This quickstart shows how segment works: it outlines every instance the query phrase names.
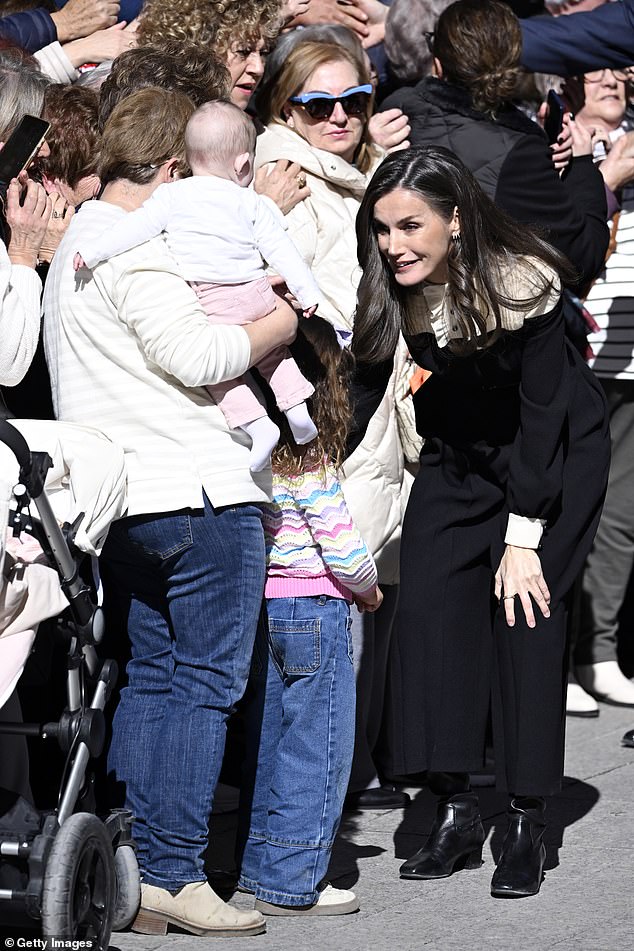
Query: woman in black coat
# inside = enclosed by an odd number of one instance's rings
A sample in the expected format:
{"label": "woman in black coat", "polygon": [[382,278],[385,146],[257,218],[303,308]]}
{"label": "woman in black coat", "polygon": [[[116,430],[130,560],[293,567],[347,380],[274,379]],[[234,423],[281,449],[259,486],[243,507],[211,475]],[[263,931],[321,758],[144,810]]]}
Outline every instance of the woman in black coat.
{"label": "woman in black coat", "polygon": [[411,127],[409,138],[412,146],[439,145],[449,148],[472,171],[488,197],[518,221],[539,228],[548,241],[569,259],[578,273],[574,282],[578,290],[589,284],[602,269],[609,240],[605,188],[601,175],[593,164],[589,137],[582,143],[577,129],[572,144],[576,154],[561,178],[555,169],[543,129],[511,103],[519,78],[522,39],[519,21],[507,4],[496,0],[458,0],[440,14],[434,34],[428,34],[436,75],[422,80],[415,87],[399,90],[384,101],[382,109],[398,107],[408,116]]}
{"label": "woman in black coat", "polygon": [[403,528],[399,644],[402,683],[401,772],[428,771],[430,788],[440,796],[437,819],[426,845],[400,868],[403,878],[446,877],[462,865],[479,866],[484,834],[475,794],[470,790],[469,772],[482,768],[489,703],[491,702],[498,783],[510,793],[509,827],[491,889],[494,896],[530,896],[540,889],[544,859],[544,797],[560,789],[563,766],[567,595],[591,546],[603,500],[609,462],[609,440],[602,389],[564,335],[560,278],[571,278],[569,265],[552,247],[500,211],[483,192],[470,172],[446,148],[430,147],[395,153],[384,160],[370,183],[356,220],[362,276],[352,346],[368,380],[386,374],[401,330],[416,362],[433,373],[415,395],[417,427],[425,441]]}

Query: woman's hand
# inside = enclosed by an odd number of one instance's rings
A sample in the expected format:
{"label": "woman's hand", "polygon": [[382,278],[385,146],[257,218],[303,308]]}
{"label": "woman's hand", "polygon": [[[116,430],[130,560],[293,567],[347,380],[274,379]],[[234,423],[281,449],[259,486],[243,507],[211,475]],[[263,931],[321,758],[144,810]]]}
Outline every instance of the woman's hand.
{"label": "woman's hand", "polygon": [[607,186],[614,192],[634,179],[634,132],[628,132],[617,139],[612,145],[605,160],[600,164],[599,169]]}
{"label": "woman's hand", "polygon": [[102,29],[113,26],[117,21],[120,9],[120,0],[68,0],[64,7],[50,15],[54,22],[57,33],[57,38],[62,44],[68,41],[83,37]]}
{"label": "woman's hand", "polygon": [[350,4],[354,4],[359,11],[366,14],[367,18],[366,25],[367,34],[362,40],[363,47],[367,49],[380,43],[382,43],[385,37],[385,24],[389,8],[378,0],[346,0]]}
{"label": "woman's hand", "polygon": [[42,186],[23,175],[24,189],[17,179],[13,179],[7,188],[6,207],[6,219],[10,232],[7,250],[12,264],[19,264],[35,268],[51,214],[52,203]]}
{"label": "woman's hand", "polygon": [[561,176],[571,161],[573,156],[573,146],[572,131],[570,127],[571,120],[570,113],[565,113],[563,120],[562,129],[556,141],[550,145],[551,157],[555,169]]}
{"label": "woman's hand", "polygon": [[368,124],[369,135],[373,142],[387,152],[405,149],[410,147],[409,135],[411,131],[408,118],[399,108],[394,108],[372,115]]}
{"label": "woman's hand", "polygon": [[296,17],[292,22],[292,26],[300,25],[305,26],[326,23],[335,23],[346,27],[356,33],[362,41],[369,37],[370,32],[366,25],[368,18],[367,14],[359,8],[354,0],[311,0],[308,11]]}
{"label": "woman's hand", "polygon": [[579,157],[585,155],[591,155],[593,148],[592,132],[582,121],[576,118],[569,118],[567,123],[572,137],[572,143],[573,157]]}
{"label": "woman's hand", "polygon": [[281,158],[274,165],[261,168],[256,172],[254,183],[255,191],[261,195],[265,195],[275,202],[283,215],[287,214],[300,202],[306,199],[311,193],[306,180],[306,176],[300,165]]}
{"label": "woman's hand", "polygon": [[122,53],[137,46],[136,33],[138,26],[138,20],[134,19],[128,26],[124,20],[109,28],[96,31],[85,37],[75,40],[64,45],[63,49],[74,67],[77,68],[87,63],[100,63],[117,58]]}
{"label": "woman's hand", "polygon": [[281,14],[284,24],[288,24],[297,17],[308,15],[311,0],[285,0],[284,5],[283,3]]}
{"label": "woman's hand", "polygon": [[518,597],[523,608],[528,626],[533,629],[536,624],[531,595],[545,618],[550,617],[550,593],[543,575],[539,557],[534,550],[507,545],[495,576],[495,596],[503,603],[508,626],[513,627],[515,623],[515,615],[516,597]]}
{"label": "woman's hand", "polygon": [[66,231],[75,212],[74,206],[68,204],[61,194],[50,192],[49,197],[51,201],[51,214],[41,247],[39,255],[40,261],[50,262]]}

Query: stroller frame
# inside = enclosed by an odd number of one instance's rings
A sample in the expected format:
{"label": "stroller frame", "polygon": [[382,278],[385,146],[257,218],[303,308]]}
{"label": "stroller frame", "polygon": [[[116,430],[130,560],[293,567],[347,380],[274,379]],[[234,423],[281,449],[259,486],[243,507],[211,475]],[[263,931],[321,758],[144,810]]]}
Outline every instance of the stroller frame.
{"label": "stroller frame", "polygon": [[[28,878],[25,889],[0,889],[0,917],[5,903],[24,912],[32,922],[41,920],[43,937],[91,938],[96,948],[106,951],[112,929],[125,927],[134,919],[140,899],[138,867],[131,835],[132,814],[126,809],[113,810],[103,822],[95,816],[90,778],[85,773],[90,760],[99,756],[104,747],[106,732],[104,709],[118,676],[115,660],[100,660],[94,647],[103,640],[104,616],[78,571],[83,554],[74,547],[74,538],[84,514],[60,528],[44,489],[46,475],[53,462],[47,452],[32,452],[21,433],[7,421],[0,421],[0,440],[10,448],[20,465],[19,481],[13,490],[18,509],[11,511],[9,523],[16,537],[24,530],[36,538],[60,578],[60,586],[70,605],[59,620],[69,641],[67,664],[67,705],[58,721],[41,724],[0,723],[0,733],[57,740],[66,757],[57,807],[51,814],[40,813],[21,799],[0,824],[0,860],[14,860],[26,867]],[[19,831],[6,835],[6,823],[14,819]],[[30,517],[30,501],[35,504],[39,519]],[[94,687],[90,703],[85,702],[88,687]]]}

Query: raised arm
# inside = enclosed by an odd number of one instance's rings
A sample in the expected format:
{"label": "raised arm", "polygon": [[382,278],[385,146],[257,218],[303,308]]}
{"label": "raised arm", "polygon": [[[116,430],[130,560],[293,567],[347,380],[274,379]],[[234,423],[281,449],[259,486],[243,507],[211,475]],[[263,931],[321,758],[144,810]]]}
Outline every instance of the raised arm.
{"label": "raised arm", "polygon": [[531,72],[538,72],[567,77],[607,66],[618,68],[634,64],[634,0],[622,0],[622,2],[605,4],[592,11],[572,14],[563,17],[541,16],[521,20],[522,38],[522,65]]}
{"label": "raised arm", "polygon": [[141,207],[128,213],[122,221],[119,228],[105,232],[96,239],[77,249],[86,267],[92,269],[99,263],[139,245],[162,233],[167,226],[170,215],[170,204],[167,190],[170,186],[164,185],[159,187]]}

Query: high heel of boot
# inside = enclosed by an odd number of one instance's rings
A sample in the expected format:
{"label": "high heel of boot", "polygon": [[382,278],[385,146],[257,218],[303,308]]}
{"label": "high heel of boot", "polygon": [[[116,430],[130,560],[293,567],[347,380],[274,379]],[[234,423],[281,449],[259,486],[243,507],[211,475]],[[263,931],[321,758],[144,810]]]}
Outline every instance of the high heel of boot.
{"label": "high heel of boot", "polygon": [[477,797],[471,793],[464,793],[439,803],[435,822],[424,847],[404,863],[399,869],[401,878],[427,880],[447,877],[460,869],[478,869],[482,863],[482,851],[485,835],[480,816]]}
{"label": "high heel of boot", "polygon": [[467,870],[474,870],[479,868],[483,865],[482,852],[483,846],[482,844],[469,855],[467,857],[464,864],[464,868]]}

